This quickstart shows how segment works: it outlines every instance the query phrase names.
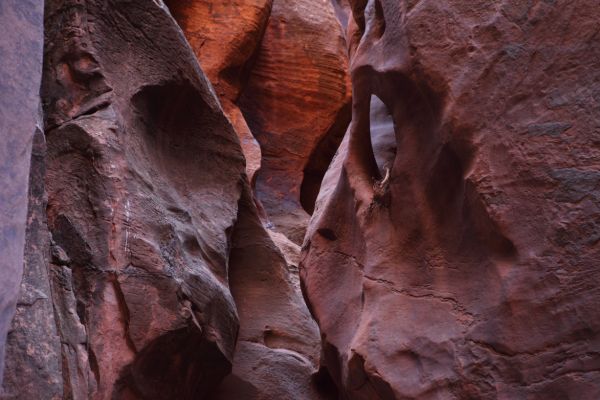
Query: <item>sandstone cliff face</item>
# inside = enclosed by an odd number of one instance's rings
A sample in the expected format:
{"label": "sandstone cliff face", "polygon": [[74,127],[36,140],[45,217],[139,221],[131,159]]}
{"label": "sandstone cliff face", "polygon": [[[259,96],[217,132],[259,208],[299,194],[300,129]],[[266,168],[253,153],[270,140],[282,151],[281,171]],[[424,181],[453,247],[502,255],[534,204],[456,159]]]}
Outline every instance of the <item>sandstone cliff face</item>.
{"label": "sandstone cliff face", "polygon": [[248,174],[260,207],[264,207],[263,218],[297,244],[302,243],[309,215],[312,211],[322,178],[350,120],[350,86],[344,36],[331,4],[326,1],[304,0],[245,0],[213,1],[168,0],[168,4],[182,27],[203,68],[214,85],[225,109],[240,138],[248,164]]}
{"label": "sandstone cliff face", "polygon": [[227,0],[223,1],[205,0],[196,1],[190,0],[168,0],[166,2],[173,16],[177,20],[200,63],[203,70],[211,82],[220,100],[224,110],[239,137],[246,161],[246,170],[249,181],[254,182],[255,176],[261,165],[261,148],[251,132],[243,115],[237,104],[239,97],[246,85],[251,69],[270,17],[273,0]]}
{"label": "sandstone cliff face", "polygon": [[[17,315],[12,323],[2,398],[21,399],[202,399],[325,398],[312,378],[319,363],[320,345],[318,329],[302,299],[297,268],[300,248],[281,233],[265,229],[268,219],[251,185],[260,164],[260,150],[236,104],[258,51],[271,9],[271,3],[237,4],[174,2],[169,4],[190,39],[191,49],[167,6],[160,1],[48,1],[45,6],[45,43],[42,97],[45,131],[36,136],[30,176],[29,219],[13,225],[27,234],[25,269]],[[337,110],[347,103],[345,58],[339,57],[329,63],[341,72],[340,95],[330,107]],[[224,21],[213,8],[232,11],[249,10],[248,14],[231,13],[224,17],[249,16],[226,32],[218,28]],[[11,274],[12,290],[5,289],[7,316],[1,327],[8,328],[20,275]],[[321,50],[343,54],[341,31],[334,18],[330,18],[339,46]],[[24,100],[39,101],[35,79],[31,90],[20,90]],[[313,133],[316,142],[331,135],[325,125]],[[202,61],[221,101],[197,63]],[[10,188],[22,191],[28,185],[16,179]],[[301,162],[296,169],[309,162],[310,147]],[[17,168],[25,178],[29,168],[24,164]],[[42,33],[41,9],[37,28]],[[200,51],[207,40],[209,52]],[[301,181],[302,169],[293,171]],[[341,140],[337,132],[332,142]]]}
{"label": "sandstone cliff face", "polygon": [[600,399],[600,273],[600,172],[600,42],[598,5],[592,0],[473,1],[387,0],[46,0],[43,25],[41,2],[6,0],[0,4],[0,25],[9,27],[0,41],[0,169],[4,185],[0,192],[0,336],[7,334],[6,349],[0,339],[0,363],[6,359],[1,399],[213,399],[217,400],[440,399]]}
{"label": "sandstone cliff face", "polygon": [[52,260],[49,268],[59,337],[62,344],[62,373],[66,398],[190,398],[206,396],[231,369],[239,322],[234,302],[227,285],[229,243],[243,186],[243,159],[236,137],[178,28],[165,7],[153,2],[46,2],[46,47],[43,88],[47,148],[46,177],[48,227],[52,237]]}
{"label": "sandstone cliff face", "polygon": [[347,69],[347,58],[341,29],[335,18],[332,6],[328,2],[311,0],[289,1],[275,0],[262,45],[258,52],[255,65],[251,72],[247,87],[240,99],[241,108],[253,133],[260,144],[262,151],[262,167],[257,177],[256,192],[274,226],[298,245],[302,242],[311,209],[328,162],[342,138],[350,119],[350,90]]}
{"label": "sandstone cliff face", "polygon": [[596,1],[536,1],[530,2],[357,0],[336,2],[341,19],[348,18],[348,35],[353,89],[353,114],[349,135],[327,173],[303,249],[301,276],[307,299],[322,332],[325,364],[346,399],[594,399],[600,397],[600,353],[598,246],[600,131],[598,121],[600,44],[597,23],[600,13]]}

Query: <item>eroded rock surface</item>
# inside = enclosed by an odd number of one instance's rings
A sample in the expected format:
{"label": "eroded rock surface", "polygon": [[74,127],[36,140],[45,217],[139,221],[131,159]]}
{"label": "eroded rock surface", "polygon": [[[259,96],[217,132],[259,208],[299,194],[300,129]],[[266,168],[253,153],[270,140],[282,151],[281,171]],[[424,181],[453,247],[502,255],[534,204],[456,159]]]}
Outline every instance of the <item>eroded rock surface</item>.
{"label": "eroded rock surface", "polygon": [[169,0],[165,2],[183,30],[203,69],[218,95],[224,110],[239,137],[246,160],[246,169],[249,181],[254,182],[255,176],[261,165],[261,150],[237,104],[237,100],[246,84],[271,13],[273,0],[227,0],[223,1],[207,0]]}
{"label": "eroded rock surface", "polygon": [[350,119],[350,92],[345,40],[331,3],[312,0],[245,0],[213,1],[168,0],[167,4],[183,30],[208,77],[214,85],[226,113],[238,133],[247,162],[247,171],[263,220],[298,244],[301,244],[308,219],[308,213],[312,213],[319,186],[329,162],[342,138]]}
{"label": "eroded rock surface", "polygon": [[51,259],[51,240],[47,225],[46,216],[45,168],[46,146],[43,131],[37,130],[33,139],[31,170],[29,181],[29,197],[25,252],[23,272],[16,313],[13,319],[7,339],[6,372],[4,377],[2,399],[24,399],[43,393],[44,399],[58,400],[63,398],[63,384],[61,362],[61,342],[57,332],[51,286],[48,270]]}
{"label": "eroded rock surface", "polygon": [[[161,2],[51,0],[46,2],[44,76],[41,95],[44,107],[45,135],[38,131],[32,166],[25,268],[17,314],[9,338],[8,367],[4,399],[127,399],[290,398],[325,399],[312,377],[317,371],[320,348],[319,331],[302,299],[297,268],[300,248],[283,235],[264,229],[248,177],[256,171],[251,162],[245,167],[237,118],[244,119],[234,102],[242,87],[241,78],[265,28],[271,3],[256,4],[254,17],[241,21],[233,35],[216,38],[210,54],[218,58],[217,48],[228,52],[220,62],[209,63],[207,69],[221,98],[223,108],[166,5]],[[193,17],[202,19],[196,2]]]}
{"label": "eroded rock surface", "polygon": [[[162,3],[118,1],[46,1],[46,47],[43,92],[47,146],[46,189],[48,193],[47,217],[53,243],[50,271],[58,331],[62,346],[62,371],[66,396],[78,399],[138,398],[142,399],[205,398],[230,371],[239,325],[235,304],[228,287],[229,244],[243,184],[244,163],[238,140],[178,27]],[[32,398],[30,393],[22,393],[22,398]]]}
{"label": "eroded rock surface", "polygon": [[246,87],[239,100],[240,107],[252,132],[260,144],[262,152],[262,166],[256,181],[256,193],[274,226],[297,244],[301,244],[309,217],[300,200],[304,192],[306,207],[310,213],[327,163],[341,140],[349,120],[349,106],[350,94],[345,44],[340,26],[336,20],[332,5],[328,2],[309,0],[286,1],[275,0],[266,30]]}
{"label": "eroded rock surface", "polygon": [[[321,20],[312,21],[305,15],[296,11],[288,16],[282,2],[248,0],[223,2],[209,1],[182,1],[172,0],[167,3],[183,30],[208,77],[213,84],[225,111],[237,132],[247,161],[247,172],[251,185],[241,200],[238,220],[233,232],[230,259],[230,284],[240,317],[240,329],[232,373],[219,388],[216,395],[219,399],[324,398],[312,376],[316,372],[320,351],[319,332],[302,299],[297,268],[300,248],[277,229],[286,227],[279,226],[264,230],[271,211],[262,209],[255,187],[257,172],[261,166],[261,150],[249,129],[245,117],[254,115],[238,108],[241,96],[247,108],[251,106],[271,119],[269,107],[274,104],[289,104],[290,100],[284,90],[292,90],[293,82],[269,95],[277,96],[265,104],[264,88],[276,81],[283,85],[290,77],[288,69],[281,67],[300,60],[302,64],[313,63],[306,78],[298,76],[300,69],[292,71],[312,92],[311,97],[317,99],[324,89],[316,86],[315,78],[325,75],[325,83],[330,82],[341,94],[320,101],[334,111],[348,101],[346,89],[347,75],[341,31],[333,15],[332,6],[314,8]],[[342,135],[328,127],[339,117],[334,112],[327,116],[320,110],[310,110],[326,120],[325,124],[309,131],[306,124],[295,135],[317,138],[308,144],[288,173],[298,188],[303,179],[303,169],[321,141],[326,137],[334,150]],[[302,58],[286,59],[280,56],[275,60],[267,51],[291,51],[290,57],[301,53],[294,47],[313,39],[318,35],[322,35],[311,53],[304,51]],[[294,209],[302,212],[303,220],[294,220],[294,227],[304,229],[306,214],[300,208],[300,192],[289,194],[295,201]],[[273,34],[274,27],[289,20],[294,21],[291,30],[282,36]],[[285,143],[285,137],[266,132],[275,145]],[[337,34],[333,41],[321,34],[331,27]],[[268,167],[258,173],[263,181],[270,177]],[[328,78],[328,68],[336,69],[342,75]],[[272,77],[264,82],[255,75],[267,73]],[[303,13],[312,2],[300,2]],[[327,164],[320,166],[323,174]],[[289,156],[280,152],[279,157]]]}
{"label": "eroded rock surface", "polygon": [[[535,1],[531,2],[354,0],[337,2],[339,16],[350,10],[348,34],[353,90],[353,115],[349,135],[327,173],[304,247],[301,275],[305,293],[322,332],[325,365],[345,399],[591,399],[600,397],[599,269],[600,177],[597,172],[600,159],[598,112],[600,72],[599,9],[594,1]],[[390,126],[386,113],[372,107],[380,98],[393,122],[395,144],[385,140]],[[389,168],[380,163],[396,151]]]}
{"label": "eroded rock surface", "polygon": [[[221,400],[238,399],[325,399],[311,377],[316,373],[320,352],[320,344],[318,328],[305,305],[300,291],[297,264],[300,249],[281,234],[270,235],[263,227],[248,187],[240,202],[239,217],[233,233],[230,263],[230,287],[238,309],[240,320],[240,330],[234,360],[232,374],[226,378],[217,393],[216,398]],[[278,248],[286,249],[286,258]]]}
{"label": "eroded rock surface", "polygon": [[[409,399],[600,399],[600,273],[600,172],[600,81],[599,8],[593,0],[488,1],[292,0],[45,0],[45,47],[42,92],[44,128],[38,111],[42,22],[40,2],[6,0],[0,4],[0,22],[9,27],[0,46],[0,170],[9,179],[0,190],[0,278],[0,333],[3,337],[16,306],[8,337],[2,399],[191,399],[242,400]],[[300,246],[309,214],[315,212],[301,251]],[[354,101],[350,109],[349,71]]]}

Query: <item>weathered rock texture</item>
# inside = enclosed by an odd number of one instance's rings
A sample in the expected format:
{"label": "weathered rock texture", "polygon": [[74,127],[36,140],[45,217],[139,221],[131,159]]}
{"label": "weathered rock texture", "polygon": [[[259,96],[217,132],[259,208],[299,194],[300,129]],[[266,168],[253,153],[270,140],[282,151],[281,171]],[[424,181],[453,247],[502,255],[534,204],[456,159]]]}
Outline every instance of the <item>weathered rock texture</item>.
{"label": "weathered rock texture", "polygon": [[[199,1],[169,0],[167,4],[186,35],[207,76],[211,80],[225,110],[240,139],[247,162],[246,170],[251,183],[270,181],[277,176],[277,180],[268,186],[280,193],[266,192],[260,184],[245,196],[240,206],[238,223],[234,229],[230,265],[230,283],[240,316],[240,332],[232,373],[219,388],[217,397],[222,399],[287,398],[317,399],[322,395],[311,379],[320,351],[318,330],[309,315],[300,294],[297,267],[300,248],[284,235],[270,228],[268,233],[260,226],[270,218],[277,218],[281,210],[274,213],[272,208],[262,209],[260,199],[267,205],[281,202],[281,193],[294,203],[284,209],[297,215],[275,226],[300,243],[308,215],[300,206],[300,186],[306,179],[305,171],[317,161],[317,172],[322,174],[311,182],[317,188],[349,119],[349,91],[345,45],[331,5],[310,1],[285,2],[279,1],[236,0],[223,2],[211,0]],[[246,123],[246,117],[252,120],[259,115],[270,124],[269,132],[253,126],[264,149],[271,149],[272,156],[261,158],[261,150]],[[296,93],[314,102],[290,119],[281,118],[289,107],[299,107],[303,103],[289,94]],[[290,160],[288,152],[273,154],[274,149],[291,149],[290,140],[299,143],[300,138],[306,138],[293,162],[285,166],[284,159]],[[285,171],[272,171],[269,166],[278,158]],[[288,120],[296,124],[297,128],[290,139],[290,131],[285,131]],[[252,197],[259,207],[259,213],[253,212]],[[310,7],[317,18],[310,18],[306,12]],[[312,117],[317,119],[318,124],[308,124]],[[242,103],[244,114],[237,106]],[[285,260],[279,251],[286,253]]]}
{"label": "weathered rock texture", "polygon": [[293,1],[275,0],[264,38],[246,87],[239,101],[242,110],[251,129],[261,146],[262,154],[262,167],[257,177],[256,186],[257,195],[274,226],[299,245],[302,241],[309,216],[303,206],[311,213],[326,166],[342,138],[350,118],[349,102],[350,94],[346,54],[342,31],[336,19],[332,5],[327,1],[301,0]]}
{"label": "weathered rock texture", "polygon": [[[263,228],[248,187],[240,201],[239,216],[233,233],[230,263],[230,287],[238,308],[240,319],[240,329],[234,361],[232,374],[225,379],[215,397],[222,400],[237,399],[323,399],[311,377],[315,373],[320,351],[319,331],[304,303],[300,289],[297,266],[300,249],[281,235],[271,235]],[[286,258],[280,252],[279,247],[288,249]]]}
{"label": "weathered rock texture", "polygon": [[[297,268],[300,248],[284,236],[264,229],[247,176],[257,169],[246,168],[235,122],[236,115],[243,119],[234,101],[242,85],[230,79],[240,79],[264,31],[270,3],[256,12],[262,28],[243,20],[231,41],[215,41],[233,54],[208,68],[227,110],[223,109],[177,24],[162,1],[94,0],[47,0],[45,10],[45,47],[42,92],[45,132],[36,135],[30,179],[29,218],[16,226],[27,234],[25,269],[17,311],[10,335],[4,399],[263,399],[325,399],[314,379],[320,353],[319,331],[302,299]],[[13,310],[20,275],[13,277],[12,303]],[[22,95],[39,102],[38,88]],[[32,123],[39,114],[36,108],[30,115]],[[27,179],[28,165],[23,164],[23,176]],[[18,190],[27,189],[26,179]]]}
{"label": "weathered rock texture", "polygon": [[235,305],[228,288],[229,241],[238,210],[237,206],[243,185],[244,164],[238,141],[174,20],[159,2],[109,1],[47,1],[46,6],[46,49],[43,94],[46,120],[47,158],[48,223],[56,254],[51,265],[57,323],[63,347],[63,372],[65,391],[75,398],[203,398],[230,372],[239,324]]}
{"label": "weathered rock texture", "polygon": [[301,275],[305,293],[322,332],[324,363],[345,399],[592,399],[600,397],[600,275],[597,263],[600,258],[600,115],[600,46],[598,24],[600,9],[595,1],[444,1],[350,0],[348,9],[340,1],[339,16],[351,9],[348,32],[353,90],[353,114],[348,136],[327,174],[304,247]]}
{"label": "weathered rock texture", "polygon": [[46,146],[43,132],[39,129],[34,135],[29,190],[29,205],[25,251],[24,271],[17,306],[17,310],[7,339],[6,370],[1,398],[14,399],[34,398],[42,393],[45,399],[63,399],[63,383],[61,367],[61,343],[57,330],[51,286],[48,270],[51,257],[51,240],[46,221],[45,162]]}
{"label": "weathered rock texture", "polygon": [[273,0],[227,0],[223,1],[207,0],[168,0],[166,2],[172,14],[183,30],[203,69],[218,95],[224,110],[239,137],[246,160],[246,167],[248,178],[252,183],[261,163],[261,150],[236,103],[246,83],[270,16]]}
{"label": "weathered rock texture", "polygon": [[312,0],[232,0],[226,1],[204,0],[168,0],[169,6],[184,31],[202,66],[215,88],[228,115],[240,138],[248,164],[247,172],[251,181],[255,186],[255,196],[266,212],[263,218],[269,219],[276,228],[298,244],[302,242],[304,232],[318,192],[319,186],[329,162],[342,138],[350,119],[350,92],[345,41],[332,5],[327,2]]}
{"label": "weathered rock texture", "polygon": [[[6,28],[0,45],[0,170],[4,178],[0,198],[0,361],[7,345],[2,399],[141,399],[290,400],[361,399],[600,399],[600,172],[600,8],[595,0],[486,1],[482,0],[168,0],[45,0],[45,27],[40,1],[0,0],[0,25]],[[310,212],[314,214],[301,250],[300,246]],[[42,29],[46,42],[42,72]]]}
{"label": "weathered rock texture", "polygon": [[4,31],[0,46],[0,172],[3,180],[0,190],[0,388],[2,383],[5,348],[5,340],[15,309],[23,267],[23,255],[26,232],[28,182],[33,135],[40,128],[41,122],[39,91],[42,71],[43,41],[43,6],[39,1],[21,0],[7,0],[0,3],[0,25]]}

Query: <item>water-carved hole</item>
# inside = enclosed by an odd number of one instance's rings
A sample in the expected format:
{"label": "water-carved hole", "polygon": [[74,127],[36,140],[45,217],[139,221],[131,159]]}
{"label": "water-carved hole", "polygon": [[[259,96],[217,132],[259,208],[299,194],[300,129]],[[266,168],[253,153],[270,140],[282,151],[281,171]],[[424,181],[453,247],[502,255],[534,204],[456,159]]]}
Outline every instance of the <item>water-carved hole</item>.
{"label": "water-carved hole", "polygon": [[391,113],[388,107],[376,96],[372,94],[370,106],[370,135],[373,152],[381,178],[386,177],[386,171],[391,169],[395,159],[397,151],[397,146],[394,121]]}

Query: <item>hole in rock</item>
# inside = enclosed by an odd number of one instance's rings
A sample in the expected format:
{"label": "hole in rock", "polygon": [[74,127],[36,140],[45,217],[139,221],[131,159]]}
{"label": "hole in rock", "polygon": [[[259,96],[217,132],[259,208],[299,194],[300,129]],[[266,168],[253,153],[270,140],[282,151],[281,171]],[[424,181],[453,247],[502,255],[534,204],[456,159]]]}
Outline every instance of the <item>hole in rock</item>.
{"label": "hole in rock", "polygon": [[391,170],[396,156],[397,148],[395,133],[395,128],[393,118],[389,109],[377,96],[372,95],[370,106],[370,134],[373,151],[381,178],[386,175],[386,168]]}

